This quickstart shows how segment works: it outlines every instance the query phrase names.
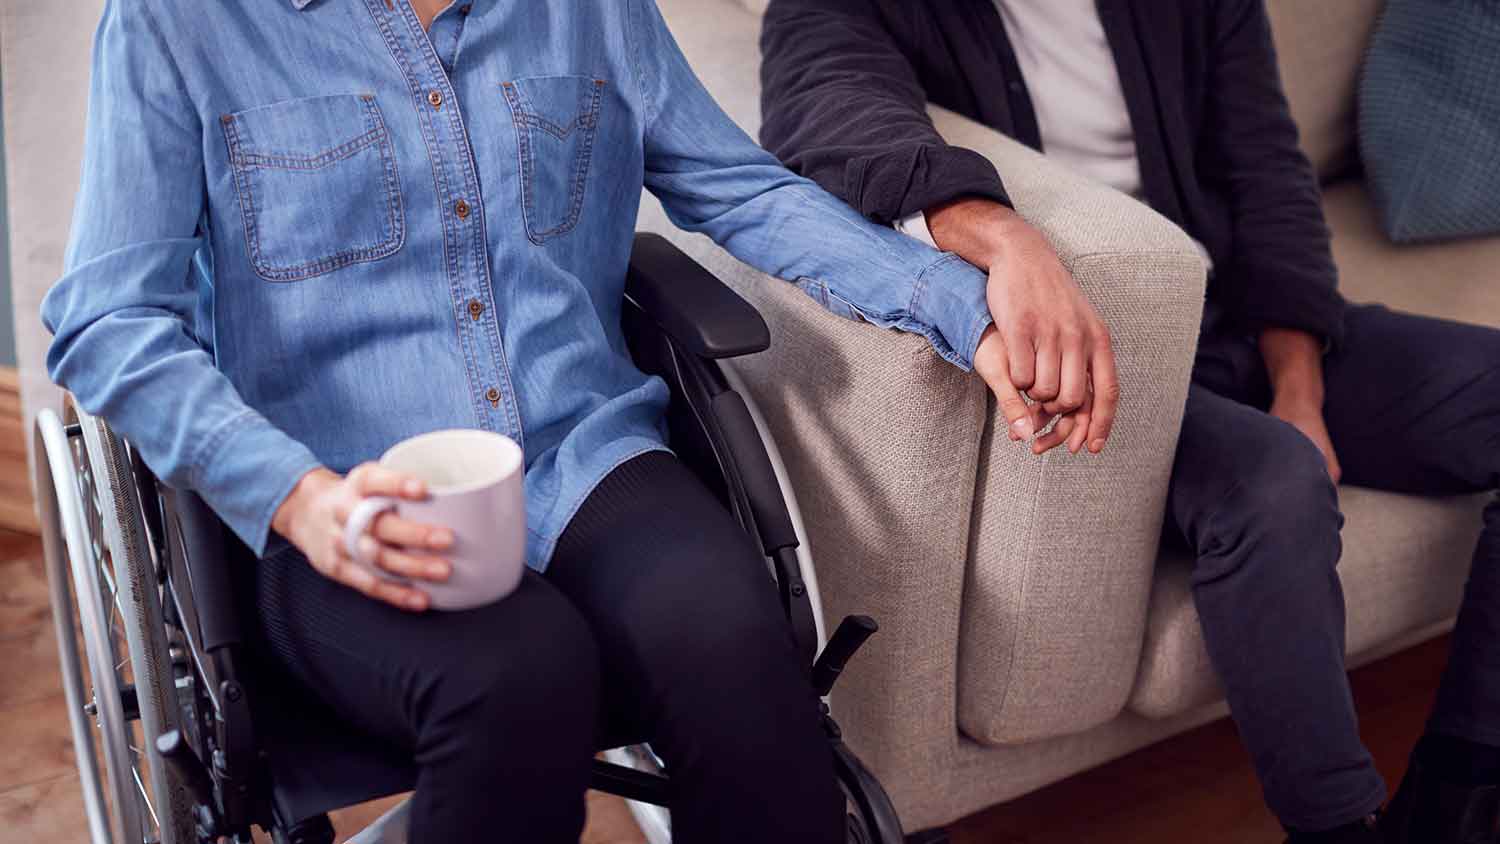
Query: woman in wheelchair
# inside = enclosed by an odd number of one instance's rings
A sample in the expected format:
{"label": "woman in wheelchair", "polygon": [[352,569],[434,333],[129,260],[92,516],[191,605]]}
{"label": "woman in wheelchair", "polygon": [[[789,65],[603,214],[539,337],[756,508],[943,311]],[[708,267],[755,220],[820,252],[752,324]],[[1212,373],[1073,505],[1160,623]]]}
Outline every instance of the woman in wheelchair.
{"label": "woman in wheelchair", "polygon": [[[478,0],[280,0],[195,6],[171,0],[110,0],[97,33],[82,184],[64,274],[43,302],[52,377],[122,434],[165,483],[197,492],[259,558],[253,577],[261,647],[303,687],[367,735],[410,756],[420,769],[408,833],[412,842],[577,840],[597,733],[604,720],[646,735],[673,775],[673,830],[679,841],[831,844],[844,838],[840,796],[819,710],[757,549],[713,496],[665,447],[666,385],[635,368],[621,335],[622,290],[642,186],[654,193],[678,226],[706,234],[746,262],[799,286],[838,314],[925,336],[939,355],[967,370],[988,318],[981,272],[865,219],[764,153],[723,115],[694,77],[651,0],[514,3]],[[423,585],[447,578],[451,530],[384,514],[363,540],[376,565],[355,563],[339,541],[351,510],[365,496],[425,497],[422,483],[369,462],[397,440],[444,427],[505,433],[524,447],[528,574],[513,595],[473,611],[431,612]]]}

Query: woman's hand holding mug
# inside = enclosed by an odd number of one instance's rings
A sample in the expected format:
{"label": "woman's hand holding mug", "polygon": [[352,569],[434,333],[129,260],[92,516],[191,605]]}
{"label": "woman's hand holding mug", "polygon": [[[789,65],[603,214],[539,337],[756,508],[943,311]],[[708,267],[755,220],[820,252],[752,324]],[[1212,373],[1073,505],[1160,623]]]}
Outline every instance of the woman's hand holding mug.
{"label": "woman's hand holding mug", "polygon": [[[372,495],[419,502],[428,499],[427,485],[421,480],[372,462],[359,465],[343,477],[327,469],[316,469],[304,476],[276,511],[271,527],[298,548],[320,574],[371,597],[407,610],[422,611],[429,607],[429,595],[412,581],[443,583],[451,574],[451,563],[441,555],[452,548],[455,536],[449,528],[415,522],[388,510],[375,517],[367,532],[359,537],[359,555],[368,565],[351,557],[345,544],[346,522],[361,501]],[[397,577],[380,576],[375,568]]]}

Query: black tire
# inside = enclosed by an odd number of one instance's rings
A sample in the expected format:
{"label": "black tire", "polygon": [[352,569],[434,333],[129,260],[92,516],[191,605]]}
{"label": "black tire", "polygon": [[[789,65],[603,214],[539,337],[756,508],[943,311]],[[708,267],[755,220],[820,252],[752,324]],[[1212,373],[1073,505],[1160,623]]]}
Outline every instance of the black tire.
{"label": "black tire", "polygon": [[[179,705],[167,646],[156,567],[146,539],[135,480],[126,446],[102,421],[81,411],[68,399],[62,420],[45,411],[38,423],[38,496],[42,499],[48,557],[60,651],[71,708],[82,703],[85,677],[93,693],[86,710],[94,721],[74,720],[74,744],[89,810],[93,844],[120,844],[150,840],[166,844],[197,844],[192,802],[154,750],[154,738],[179,725]],[[83,635],[88,665],[80,659],[74,633],[75,619]],[[99,776],[93,752],[96,745],[104,752],[107,778]]]}
{"label": "black tire", "polygon": [[838,740],[834,745],[838,780],[846,798],[847,812],[847,841],[851,844],[904,844],[905,839],[899,818],[887,794],[878,781],[849,747]]}

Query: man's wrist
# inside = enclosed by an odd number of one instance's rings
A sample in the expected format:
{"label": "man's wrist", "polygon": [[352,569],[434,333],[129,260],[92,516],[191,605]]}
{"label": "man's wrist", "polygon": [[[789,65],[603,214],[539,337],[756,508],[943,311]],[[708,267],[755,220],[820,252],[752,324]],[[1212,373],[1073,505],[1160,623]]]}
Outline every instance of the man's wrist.
{"label": "man's wrist", "polygon": [[1030,228],[1012,208],[988,198],[965,196],[932,206],[925,211],[926,225],[939,249],[957,254],[980,269],[987,271],[1006,249],[1013,235]]}
{"label": "man's wrist", "polygon": [[1301,330],[1273,327],[1261,331],[1260,348],[1274,395],[1278,401],[1321,406],[1324,398],[1321,343],[1314,335]]}

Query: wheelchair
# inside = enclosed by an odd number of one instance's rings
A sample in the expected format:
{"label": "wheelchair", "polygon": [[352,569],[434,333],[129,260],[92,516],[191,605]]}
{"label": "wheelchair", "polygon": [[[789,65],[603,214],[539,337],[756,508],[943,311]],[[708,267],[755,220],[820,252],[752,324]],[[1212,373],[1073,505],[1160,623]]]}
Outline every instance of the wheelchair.
{"label": "wheelchair", "polygon": [[[359,735],[257,656],[234,587],[255,559],[195,494],[160,484],[127,442],[68,397],[60,415],[44,409],[35,425],[36,489],[44,532],[45,558],[71,730],[92,844],[248,844],[257,826],[277,844],[332,844],[335,836],[327,812],[413,789],[416,771],[412,761]],[[884,790],[842,739],[826,698],[844,666],[877,626],[867,616],[846,617],[831,636],[825,636],[814,573],[790,486],[773,442],[735,372],[721,361],[768,348],[769,330],[754,308],[660,236],[638,235],[630,262],[623,322],[629,348],[638,366],[671,385],[668,427],[673,451],[714,491],[764,553],[808,677],[822,699],[823,721],[846,802],[850,844],[901,844],[902,826]],[[613,735],[593,762],[592,788],[624,797],[651,844],[670,841],[671,778],[645,736]]]}

